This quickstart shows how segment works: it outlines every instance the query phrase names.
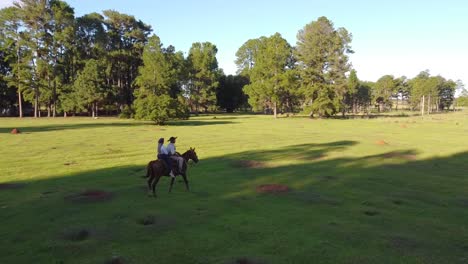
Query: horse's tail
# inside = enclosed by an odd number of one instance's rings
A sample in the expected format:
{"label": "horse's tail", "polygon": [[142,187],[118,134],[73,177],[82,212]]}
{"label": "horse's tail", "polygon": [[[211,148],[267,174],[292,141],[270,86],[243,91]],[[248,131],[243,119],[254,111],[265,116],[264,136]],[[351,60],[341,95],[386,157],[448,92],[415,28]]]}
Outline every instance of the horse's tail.
{"label": "horse's tail", "polygon": [[152,163],[153,162],[149,162],[147,166],[147,172],[145,178],[147,178],[151,175],[153,174]]}

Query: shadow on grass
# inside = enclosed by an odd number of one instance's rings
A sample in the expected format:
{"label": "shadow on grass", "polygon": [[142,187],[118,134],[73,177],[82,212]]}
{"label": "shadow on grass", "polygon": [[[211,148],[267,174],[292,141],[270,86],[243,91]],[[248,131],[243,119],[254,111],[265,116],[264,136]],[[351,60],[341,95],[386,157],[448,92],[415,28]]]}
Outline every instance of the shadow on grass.
{"label": "shadow on grass", "polygon": [[[119,122],[107,123],[96,121],[96,123],[88,123],[66,124],[47,125],[37,126],[31,126],[17,127],[21,133],[26,133],[45,132],[66,130],[81,129],[87,129],[109,127],[113,127],[118,128],[138,126],[148,125],[152,123],[146,122]],[[10,133],[13,127],[0,127],[0,133]]]}
{"label": "shadow on grass", "polygon": [[[155,125],[154,122],[146,121],[124,122],[116,122],[108,123],[97,121],[94,123],[88,123],[66,124],[47,125],[37,126],[31,126],[17,127],[21,133],[26,133],[45,132],[65,130],[80,129],[87,129],[109,127],[121,128],[128,127],[140,126],[149,125]],[[166,125],[173,126],[202,126],[213,125],[230,124],[235,122],[229,121],[203,120],[180,120],[176,121],[169,121]],[[0,133],[10,133],[14,127],[0,127]],[[164,125],[160,128],[163,129]]]}
{"label": "shadow on grass", "polygon": [[216,119],[209,119],[207,120],[189,120],[171,121],[167,122],[167,125],[172,126],[206,126],[213,125],[232,124],[236,122],[228,121],[216,121]]}
{"label": "shadow on grass", "polygon": [[[70,261],[79,259],[84,263],[97,258],[104,259],[116,254],[135,263],[148,263],[156,259],[161,263],[220,263],[245,256],[257,256],[267,263],[306,263],[312,258],[328,263],[462,263],[467,259],[468,239],[463,231],[468,229],[468,195],[465,190],[468,183],[468,151],[450,156],[419,160],[414,150],[396,151],[358,157],[331,158],[331,154],[356,145],[356,141],[338,141],[329,143],[294,145],[280,149],[251,151],[207,159],[200,158],[200,163],[189,168],[189,179],[193,192],[185,192],[183,183],[177,182],[171,195],[167,193],[169,181],[165,176],[158,185],[159,198],[146,197],[146,181],[140,177],[145,174],[145,165],[120,167],[84,172],[52,179],[28,182],[23,188],[0,190],[2,247],[7,251],[0,257],[1,263],[20,263],[33,259],[38,262]],[[64,198],[87,190],[102,190],[112,193],[113,199],[90,203],[75,203]],[[256,185],[275,183],[288,185],[293,191],[278,195],[255,193]],[[73,230],[92,230],[85,243],[59,240],[66,226]],[[266,165],[253,168],[237,166],[239,160],[261,161]],[[182,242],[185,251],[180,253],[177,248]],[[154,248],[165,248],[154,256]],[[151,220],[151,224],[140,224],[147,218]],[[29,247],[30,243],[40,245],[35,248]]]}

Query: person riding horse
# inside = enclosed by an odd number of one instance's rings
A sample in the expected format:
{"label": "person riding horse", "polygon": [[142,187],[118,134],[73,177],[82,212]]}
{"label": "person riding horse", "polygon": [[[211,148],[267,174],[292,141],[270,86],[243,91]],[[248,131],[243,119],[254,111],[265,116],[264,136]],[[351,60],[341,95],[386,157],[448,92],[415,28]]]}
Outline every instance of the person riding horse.
{"label": "person riding horse", "polygon": [[169,174],[171,177],[175,177],[175,174],[173,173],[172,166],[172,161],[169,155],[168,154],[167,148],[164,145],[164,138],[160,138],[158,141],[157,153],[157,158],[164,161],[166,164],[167,168],[169,168],[170,172]]}
{"label": "person riding horse", "polygon": [[167,146],[167,151],[170,158],[177,162],[177,165],[179,166],[176,166],[178,170],[176,173],[177,174],[183,170],[183,166],[184,160],[178,152],[176,152],[175,142],[177,137],[170,137],[169,142],[170,142]]}

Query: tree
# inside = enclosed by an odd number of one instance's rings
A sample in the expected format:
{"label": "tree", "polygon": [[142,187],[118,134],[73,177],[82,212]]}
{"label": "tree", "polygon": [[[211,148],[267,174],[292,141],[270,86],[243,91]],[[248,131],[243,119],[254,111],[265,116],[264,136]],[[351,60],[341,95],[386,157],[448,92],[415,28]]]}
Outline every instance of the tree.
{"label": "tree", "polygon": [[261,37],[255,40],[249,40],[237,51],[237,64],[239,68],[239,72],[245,76],[248,76],[250,83],[244,87],[244,91],[248,96],[250,105],[257,109],[262,108],[273,109],[273,113],[275,118],[277,117],[277,109],[282,104],[283,99],[287,98],[292,94],[288,91],[293,87],[294,75],[290,74],[294,64],[292,53],[292,48],[288,42],[278,33],[268,37]]}
{"label": "tree", "polygon": [[200,43],[192,43],[187,60],[188,74],[189,79],[188,84],[189,96],[191,105],[195,107],[195,111],[198,112],[200,107],[205,109],[205,113],[211,107],[216,106],[216,89],[219,84],[218,80],[220,73],[218,67],[218,63],[216,58],[217,50],[216,46],[209,42]]}
{"label": "tree", "polygon": [[298,32],[296,52],[302,92],[306,100],[305,104],[311,115],[317,113],[321,116],[329,116],[334,114],[343,107],[343,101],[347,93],[348,88],[346,74],[350,70],[350,65],[348,61],[348,54],[352,53],[350,45],[352,37],[344,28],[335,29],[332,22],[325,17],[320,17],[317,21],[313,21]]}
{"label": "tree", "polygon": [[20,9],[16,6],[5,8],[0,10],[0,40],[3,60],[2,61],[8,64],[10,69],[4,72],[5,76],[5,82],[7,82],[8,86],[16,89],[18,97],[18,113],[20,118],[23,117],[23,91],[25,88],[24,81],[29,74],[30,51],[25,46],[25,40],[24,27],[20,15]]}
{"label": "tree", "polygon": [[106,43],[107,51],[107,63],[109,80],[108,85],[116,87],[118,94],[116,100],[121,110],[126,106],[131,105],[134,99],[134,89],[135,79],[138,75],[138,69],[142,64],[142,58],[143,49],[148,40],[148,36],[152,31],[151,26],[146,24],[132,16],[112,10],[105,10],[103,13],[105,18],[104,22],[107,29],[108,42]]}
{"label": "tree", "polygon": [[396,90],[396,83],[395,78],[391,75],[385,75],[378,80],[373,88],[372,95],[374,103],[378,105],[378,111],[381,112],[385,110],[385,108],[391,108],[392,104],[391,99]]}
{"label": "tree", "polygon": [[225,109],[227,113],[231,113],[235,110],[241,107],[245,107],[247,103],[247,98],[243,91],[243,87],[249,83],[248,78],[240,75],[222,75],[219,80],[219,85],[216,93],[217,99],[217,105],[221,108]]}
{"label": "tree", "polygon": [[145,119],[154,121],[158,124],[164,124],[168,119],[179,117],[185,117],[187,111],[185,111],[183,105],[181,105],[178,99],[178,94],[174,93],[174,87],[177,86],[178,78],[180,73],[177,67],[180,62],[176,57],[172,46],[167,49],[163,49],[159,37],[153,35],[144,49],[143,56],[143,65],[139,69],[139,74],[135,81],[138,88],[135,92],[135,100],[133,105],[135,110],[135,118],[140,119]]}
{"label": "tree", "polygon": [[78,105],[91,107],[92,117],[96,117],[98,114],[98,109],[99,104],[105,97],[108,91],[105,86],[105,80],[104,67],[98,63],[99,61],[91,59],[86,62],[84,69],[79,73],[74,85],[76,95],[73,100],[81,99],[81,101],[78,101]]}
{"label": "tree", "polygon": [[352,110],[354,114],[357,112],[357,104],[358,100],[356,95],[359,89],[360,84],[358,79],[356,70],[352,69],[348,78],[347,97],[345,100],[345,105],[351,106]]}

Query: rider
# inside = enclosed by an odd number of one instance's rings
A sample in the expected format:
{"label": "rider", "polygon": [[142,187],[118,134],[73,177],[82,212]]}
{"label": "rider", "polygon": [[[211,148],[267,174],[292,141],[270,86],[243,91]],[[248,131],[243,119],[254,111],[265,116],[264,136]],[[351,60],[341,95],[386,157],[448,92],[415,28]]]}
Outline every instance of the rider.
{"label": "rider", "polygon": [[183,157],[181,157],[179,153],[176,152],[176,148],[174,144],[175,144],[176,140],[177,137],[170,137],[169,142],[170,142],[167,146],[167,151],[169,155],[173,160],[177,161],[178,165],[179,172],[183,171],[182,170],[184,160]]}
{"label": "rider", "polygon": [[157,153],[157,158],[163,160],[167,165],[170,171],[169,175],[172,177],[175,177],[173,172],[171,164],[172,164],[171,160],[168,154],[167,148],[164,145],[164,138],[160,138],[158,141]]}

